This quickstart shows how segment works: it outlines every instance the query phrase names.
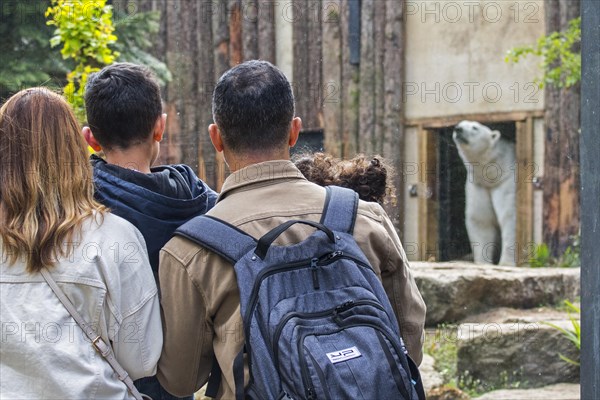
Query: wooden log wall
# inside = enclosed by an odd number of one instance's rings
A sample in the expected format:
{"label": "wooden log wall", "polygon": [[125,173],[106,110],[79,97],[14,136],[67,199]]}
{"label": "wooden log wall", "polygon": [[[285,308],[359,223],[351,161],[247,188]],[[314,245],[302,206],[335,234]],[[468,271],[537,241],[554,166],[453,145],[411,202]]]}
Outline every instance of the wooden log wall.
{"label": "wooden log wall", "polygon": [[[568,88],[557,88],[547,84],[545,90],[545,118],[546,128],[544,177],[542,182],[544,195],[543,241],[548,245],[553,256],[560,256],[572,243],[572,237],[579,234],[580,226],[580,198],[579,151],[580,103],[580,84]],[[546,30],[547,34],[566,29],[570,20],[580,16],[580,5],[578,1],[570,0],[548,0],[545,4],[545,10]]]}
{"label": "wooden log wall", "polygon": [[[402,3],[396,0],[226,0],[200,1],[192,0],[137,0],[140,11],[155,10],[161,12],[161,29],[156,41],[155,54],[166,62],[174,77],[163,91],[169,121],[160,162],[189,164],[212,186],[219,189],[226,174],[222,161],[215,155],[207,133],[207,127],[211,121],[211,92],[218,77],[225,71],[243,61],[258,58],[276,63],[277,25],[292,22],[292,46],[286,50],[293,53],[293,75],[291,79],[295,91],[297,112],[307,129],[323,128],[325,133],[324,146],[326,151],[340,157],[351,157],[360,152],[370,155],[380,154],[389,159],[397,169],[395,186],[401,188],[403,130],[402,85],[404,70],[404,27]],[[388,210],[395,222],[399,222],[403,196],[398,192],[397,200]],[[351,60],[350,45],[357,46],[359,60]]]}

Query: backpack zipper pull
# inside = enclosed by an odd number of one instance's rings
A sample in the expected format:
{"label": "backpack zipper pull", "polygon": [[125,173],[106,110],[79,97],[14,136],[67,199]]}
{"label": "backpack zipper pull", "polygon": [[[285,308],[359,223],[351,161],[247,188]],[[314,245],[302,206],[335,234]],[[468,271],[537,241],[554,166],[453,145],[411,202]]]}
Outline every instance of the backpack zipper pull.
{"label": "backpack zipper pull", "polygon": [[340,256],[343,255],[343,252],[339,250],[338,250],[331,253],[326,257],[325,261],[328,261],[332,259]]}
{"label": "backpack zipper pull", "polygon": [[318,278],[318,258],[313,258],[311,261],[311,267],[313,283],[314,289],[320,289],[320,284]]}

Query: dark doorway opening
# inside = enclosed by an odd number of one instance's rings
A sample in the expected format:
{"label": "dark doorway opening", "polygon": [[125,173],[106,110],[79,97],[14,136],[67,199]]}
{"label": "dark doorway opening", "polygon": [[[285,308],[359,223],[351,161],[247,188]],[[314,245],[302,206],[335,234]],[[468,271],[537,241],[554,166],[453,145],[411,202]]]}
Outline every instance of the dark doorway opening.
{"label": "dark doorway opening", "polygon": [[[449,126],[436,130],[437,144],[437,185],[436,190],[438,202],[438,261],[465,260],[472,260],[472,255],[465,223],[465,185],[467,177],[467,172],[465,167],[452,138],[454,126]],[[498,130],[506,138],[514,142],[516,138],[516,124],[512,122],[496,122],[492,123],[480,122],[493,130]],[[500,254],[497,254],[494,262],[498,263]]]}
{"label": "dark doorway opening", "polygon": [[305,129],[300,132],[298,140],[295,146],[291,148],[290,152],[292,156],[295,155],[308,153],[323,152],[324,136],[324,129]]}

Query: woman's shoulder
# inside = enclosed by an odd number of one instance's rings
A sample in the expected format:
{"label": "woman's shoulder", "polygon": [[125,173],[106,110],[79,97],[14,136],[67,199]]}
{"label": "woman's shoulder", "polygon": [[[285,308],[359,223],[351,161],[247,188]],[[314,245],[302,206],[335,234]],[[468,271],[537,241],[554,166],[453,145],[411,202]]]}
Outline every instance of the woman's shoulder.
{"label": "woman's shoulder", "polygon": [[144,242],[142,234],[132,223],[121,217],[110,212],[94,212],[93,216],[91,216],[83,227],[84,235],[107,237],[116,240],[124,240],[122,239],[136,240]]}

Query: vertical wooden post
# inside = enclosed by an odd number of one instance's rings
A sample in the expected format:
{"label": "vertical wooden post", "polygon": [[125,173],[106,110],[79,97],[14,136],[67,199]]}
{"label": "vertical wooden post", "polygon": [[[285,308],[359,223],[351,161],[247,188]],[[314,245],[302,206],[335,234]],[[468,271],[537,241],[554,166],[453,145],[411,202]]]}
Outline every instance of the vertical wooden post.
{"label": "vertical wooden post", "polygon": [[350,51],[351,32],[349,31],[350,19],[350,6],[349,2],[357,2],[357,0],[347,0],[342,2],[341,22],[342,54],[342,83],[341,88],[342,112],[342,157],[352,157],[358,150],[359,114],[359,100],[360,96],[358,83],[360,74],[359,65],[351,62]]}
{"label": "vertical wooden post", "polygon": [[360,75],[359,88],[360,92],[359,113],[360,117],[359,128],[359,146],[358,150],[367,154],[373,154],[374,150],[375,130],[375,83],[376,65],[374,43],[374,18],[375,0],[363,0],[361,3],[361,30]]}
{"label": "vertical wooden post", "polygon": [[342,153],[342,140],[341,136],[342,124],[342,115],[341,88],[343,84],[341,76],[342,66],[342,54],[341,29],[340,25],[341,21],[341,4],[340,0],[336,0],[328,3],[326,8],[323,10],[322,27],[323,41],[322,39],[322,52],[323,66],[322,70],[323,78],[323,86],[321,91],[323,100],[323,125],[325,137],[325,141],[324,146],[326,151],[339,158]]}
{"label": "vertical wooden post", "polygon": [[179,4],[164,0],[164,8],[165,14],[163,17],[165,29],[165,62],[167,66],[173,74],[173,79],[168,85],[165,92],[166,110],[167,116],[166,140],[167,154],[166,163],[176,163],[181,162],[181,150],[179,137],[181,132],[180,114],[180,92],[179,83],[182,78],[182,71],[179,70],[178,65],[180,65],[178,43],[181,29],[181,25],[179,9]]}
{"label": "vertical wooden post", "polygon": [[180,144],[182,157],[181,162],[189,165],[198,172],[200,168],[198,164],[198,121],[196,109],[199,103],[197,88],[199,83],[198,78],[198,51],[197,32],[198,26],[196,9],[198,5],[195,0],[180,0],[179,20],[182,26],[181,33],[179,37],[179,53],[178,58],[180,62],[177,69],[172,73],[183,75],[177,82],[179,91],[178,95],[181,106],[178,110],[181,120]]}
{"label": "vertical wooden post", "polygon": [[383,154],[385,130],[385,103],[386,99],[384,81],[385,83],[385,66],[384,62],[386,38],[385,36],[386,22],[386,11],[393,12],[385,8],[390,8],[388,1],[377,1],[374,3],[373,16],[373,59],[374,63],[373,90],[373,102],[372,106],[374,118],[373,141],[373,146],[372,150],[374,154]]}
{"label": "vertical wooden post", "polygon": [[244,60],[259,59],[258,42],[258,22],[259,18],[258,9],[258,4],[257,0],[242,0],[241,5],[241,9],[243,48]]}
{"label": "vertical wooden post", "polygon": [[213,38],[214,48],[215,70],[214,81],[215,83],[222,74],[230,68],[229,40],[230,42],[229,30],[228,0],[220,0],[212,6],[217,8],[212,10],[212,18]]}
{"label": "vertical wooden post", "polygon": [[382,155],[393,162],[396,172],[393,182],[396,192],[396,203],[387,209],[388,213],[397,227],[403,226],[404,222],[403,214],[404,206],[404,197],[403,193],[404,183],[402,177],[403,166],[404,122],[402,104],[402,90],[404,78],[404,32],[405,26],[403,22],[403,7],[398,7],[394,0],[386,2],[384,33],[385,37],[383,63],[383,74],[382,78],[384,90],[384,113],[382,117],[383,124],[382,141]]}
{"label": "vertical wooden post", "polygon": [[293,5],[293,41],[294,45],[293,50],[293,75],[292,84],[294,91],[296,106],[296,115],[302,118],[304,128],[314,127],[309,115],[309,104],[308,100],[309,76],[308,66],[309,62],[308,42],[309,38],[308,33],[308,8],[306,2],[302,0],[294,0]]}
{"label": "vertical wooden post", "polygon": [[[579,85],[569,88],[560,89],[548,84],[545,89],[545,119],[546,125],[545,162],[543,187],[544,195],[544,242],[548,245],[554,256],[562,254],[570,243],[570,237],[578,233],[580,220],[579,215],[579,174],[578,161],[579,155],[578,147],[579,133]],[[544,4],[546,29],[547,34],[567,28],[568,21],[580,15],[579,2],[570,0],[548,0]]]}
{"label": "vertical wooden post", "polygon": [[600,125],[600,62],[598,56],[600,52],[600,4],[595,0],[582,0],[582,83],[581,138],[581,175],[582,199],[581,214],[582,218],[581,231],[581,342],[581,399],[600,399],[600,270],[598,262],[600,258],[600,203],[600,180],[597,175],[600,168],[600,137],[597,130]]}
{"label": "vertical wooden post", "polygon": [[239,0],[229,0],[228,5],[228,13],[230,14],[229,23],[229,33],[230,41],[229,45],[230,65],[232,67],[244,61],[242,37],[242,21],[243,17],[241,11],[241,6]]}
{"label": "vertical wooden post", "polygon": [[509,179],[516,179],[516,215],[517,221],[516,228],[515,259],[516,265],[521,265],[528,262],[529,251],[531,247],[528,245],[532,242],[533,236],[533,190],[532,177],[528,174],[532,170],[533,160],[533,122],[531,117],[523,121],[516,122],[516,136],[517,140],[516,153],[516,164],[513,171],[503,171],[503,173],[515,174]]}
{"label": "vertical wooden post", "polygon": [[196,36],[197,50],[197,56],[194,64],[196,68],[195,73],[197,77],[196,102],[194,110],[189,110],[196,115],[197,127],[195,131],[198,152],[197,156],[199,176],[204,179],[209,186],[215,187],[217,183],[217,164],[215,158],[215,152],[208,134],[208,126],[212,121],[211,105],[212,101],[212,93],[215,82],[215,59],[213,47],[213,41],[212,16],[218,3],[212,3],[196,2],[197,28]]}
{"label": "vertical wooden post", "polygon": [[421,248],[421,252],[420,256],[427,260],[435,261],[439,258],[437,245],[438,231],[438,207],[436,182],[437,174],[436,155],[437,139],[434,135],[433,131],[424,129],[420,126],[419,131],[419,160],[421,160],[419,171],[420,175],[419,212],[418,217],[420,222],[419,227],[419,245]]}
{"label": "vertical wooden post", "polygon": [[258,18],[257,36],[258,44],[258,52],[260,59],[268,61],[274,64],[276,61],[276,56],[275,15],[275,2],[270,1],[266,2],[259,0],[258,5],[259,9]]}

